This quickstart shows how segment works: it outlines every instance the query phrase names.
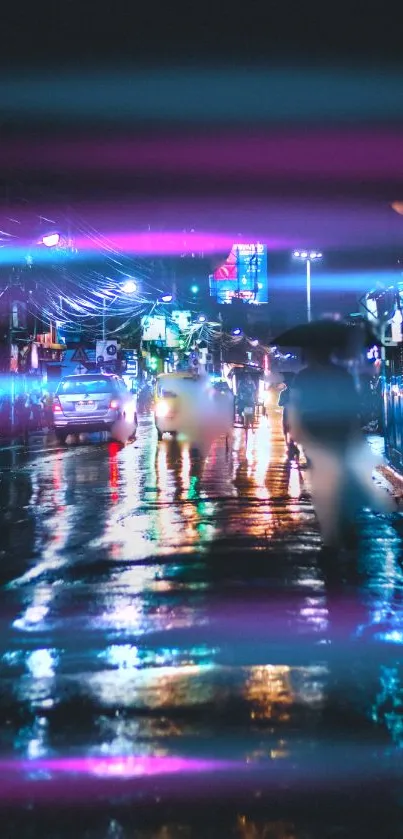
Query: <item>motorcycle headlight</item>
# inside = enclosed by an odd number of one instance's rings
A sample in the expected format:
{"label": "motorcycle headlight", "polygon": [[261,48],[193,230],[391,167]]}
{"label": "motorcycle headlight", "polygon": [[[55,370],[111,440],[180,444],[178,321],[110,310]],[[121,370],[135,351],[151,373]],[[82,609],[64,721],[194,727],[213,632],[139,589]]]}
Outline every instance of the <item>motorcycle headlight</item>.
{"label": "motorcycle headlight", "polygon": [[166,401],[162,401],[157,404],[155,409],[155,413],[158,418],[164,418],[168,415],[169,411],[169,406],[167,402]]}

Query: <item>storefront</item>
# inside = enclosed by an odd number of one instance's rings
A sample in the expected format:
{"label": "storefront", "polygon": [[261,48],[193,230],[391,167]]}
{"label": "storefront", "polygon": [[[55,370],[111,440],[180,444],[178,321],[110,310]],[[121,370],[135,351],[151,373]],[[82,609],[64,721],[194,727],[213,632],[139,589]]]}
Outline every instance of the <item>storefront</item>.
{"label": "storefront", "polygon": [[385,442],[385,452],[388,460],[396,469],[403,472],[403,345],[401,342],[398,346],[384,348],[383,375],[383,395]]}
{"label": "storefront", "polygon": [[383,422],[385,442],[385,454],[390,464],[399,471],[403,473],[403,336],[402,293],[399,287],[367,295],[364,304],[368,319],[376,328],[383,346],[381,372],[383,407]]}

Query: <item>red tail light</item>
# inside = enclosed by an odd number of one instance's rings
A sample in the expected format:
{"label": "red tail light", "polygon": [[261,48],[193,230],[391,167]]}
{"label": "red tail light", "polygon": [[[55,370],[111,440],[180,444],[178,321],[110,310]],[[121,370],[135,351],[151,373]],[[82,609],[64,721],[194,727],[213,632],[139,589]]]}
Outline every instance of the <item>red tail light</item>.
{"label": "red tail light", "polygon": [[110,408],[113,409],[118,409],[119,407],[119,401],[116,399],[112,399],[110,403]]}
{"label": "red tail light", "polygon": [[55,399],[54,403],[53,404],[53,413],[57,414],[61,414],[62,412],[62,408],[58,399]]}

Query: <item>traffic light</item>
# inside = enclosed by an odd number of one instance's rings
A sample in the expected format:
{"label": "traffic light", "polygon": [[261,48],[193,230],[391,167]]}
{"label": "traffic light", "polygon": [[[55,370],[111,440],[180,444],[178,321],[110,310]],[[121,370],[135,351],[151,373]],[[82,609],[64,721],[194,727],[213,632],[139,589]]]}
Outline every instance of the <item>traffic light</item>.
{"label": "traffic light", "polygon": [[149,363],[150,370],[154,371],[153,372],[157,370],[158,366],[158,358],[154,356],[150,356]]}
{"label": "traffic light", "polygon": [[197,284],[193,284],[191,287],[191,291],[192,295],[197,295],[199,291],[199,287]]}

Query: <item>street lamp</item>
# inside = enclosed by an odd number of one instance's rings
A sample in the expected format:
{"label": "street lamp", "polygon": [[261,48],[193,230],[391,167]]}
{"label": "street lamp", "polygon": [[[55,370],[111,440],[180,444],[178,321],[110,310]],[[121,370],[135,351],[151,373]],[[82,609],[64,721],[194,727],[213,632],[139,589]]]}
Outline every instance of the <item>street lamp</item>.
{"label": "street lamp", "polygon": [[294,258],[299,259],[306,262],[306,289],[307,311],[307,321],[311,323],[311,262],[322,258],[322,253],[315,251],[308,251],[304,250],[302,251],[296,250],[293,254]]}
{"label": "street lamp", "polygon": [[123,293],[127,294],[131,294],[136,292],[137,290],[137,284],[134,280],[130,279],[129,279],[122,285],[122,289]]}
{"label": "street lamp", "polygon": [[165,304],[171,303],[173,299],[173,295],[169,294],[165,294],[167,295],[163,295],[158,302],[167,303]]}
{"label": "street lamp", "polygon": [[[133,294],[137,291],[138,287],[136,281],[129,279],[121,286],[120,291],[123,293],[128,295]],[[102,340],[106,341],[106,321],[107,299],[104,295],[103,300],[102,323]],[[115,302],[119,295],[120,294],[115,294],[113,300],[111,300],[111,305]]]}
{"label": "street lamp", "polygon": [[45,246],[50,248],[52,247],[56,247],[60,242],[60,234],[57,232],[53,232],[55,233],[50,233],[42,237],[41,244],[45,245]]}

